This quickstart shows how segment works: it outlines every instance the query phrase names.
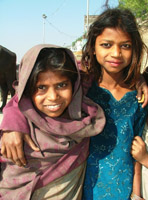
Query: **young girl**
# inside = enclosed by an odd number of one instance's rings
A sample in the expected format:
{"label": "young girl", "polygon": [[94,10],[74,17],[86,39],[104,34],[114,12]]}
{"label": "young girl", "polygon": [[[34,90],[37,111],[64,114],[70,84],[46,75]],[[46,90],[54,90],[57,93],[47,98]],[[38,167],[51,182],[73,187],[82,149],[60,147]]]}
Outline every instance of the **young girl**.
{"label": "young girl", "polygon": [[133,138],[137,135],[141,136],[145,120],[146,112],[137,101],[136,96],[135,85],[136,81],[140,74],[140,68],[143,54],[144,46],[137,28],[136,21],[132,13],[128,10],[112,9],[108,9],[100,15],[90,27],[88,34],[87,42],[83,49],[82,65],[87,67],[89,73],[94,75],[96,79],[89,90],[88,95],[93,101],[100,105],[104,109],[106,117],[106,124],[103,132],[99,135],[92,137],[90,141],[90,152],[87,161],[87,167],[84,184],[83,199],[88,200],[94,199],[107,200],[128,200],[133,192],[135,195],[140,196],[140,168],[139,163],[135,162],[133,166],[133,160],[130,153],[130,149]]}
{"label": "young girl", "polygon": [[[1,125],[7,129],[12,122],[9,123],[9,119],[15,117],[14,121],[17,125],[14,124],[14,130],[20,127],[28,132],[34,142],[41,151],[35,152],[25,143],[24,149],[28,164],[23,168],[16,165],[12,164],[10,160],[1,157],[0,199],[9,200],[19,200],[56,199],[62,199],[66,200],[73,199],[81,199],[82,187],[85,171],[85,161],[88,154],[89,140],[89,136],[95,135],[101,132],[105,123],[104,111],[99,106],[83,96],[80,83],[80,74],[72,53],[70,50],[50,45],[37,45],[28,51],[23,58],[20,66],[19,79],[19,84],[17,90],[17,94],[9,102],[5,108],[9,114],[6,124]],[[24,121],[19,125],[19,117],[24,115]]]}

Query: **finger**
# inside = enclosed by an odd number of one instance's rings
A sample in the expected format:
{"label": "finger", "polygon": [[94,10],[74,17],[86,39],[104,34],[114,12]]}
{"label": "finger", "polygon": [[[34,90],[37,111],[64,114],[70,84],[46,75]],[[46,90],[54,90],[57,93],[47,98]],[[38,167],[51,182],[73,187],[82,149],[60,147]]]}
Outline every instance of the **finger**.
{"label": "finger", "polygon": [[25,134],[24,139],[27,144],[35,151],[40,151],[40,150],[35,144],[29,135]]}
{"label": "finger", "polygon": [[136,139],[134,139],[132,143],[132,146],[135,147],[139,145],[139,141]]}
{"label": "finger", "polygon": [[144,142],[142,138],[141,137],[137,137],[137,141],[141,144],[145,143]]}
{"label": "finger", "polygon": [[141,137],[137,135],[137,136],[134,137],[134,139],[141,138]]}
{"label": "finger", "polygon": [[8,146],[7,148],[6,146],[6,158],[11,159],[9,160],[13,160],[12,153],[11,155],[11,151]]}
{"label": "finger", "polygon": [[137,149],[131,149],[131,154],[134,159],[136,159],[137,153]]}
{"label": "finger", "polygon": [[136,136],[134,140],[134,141],[136,144],[137,145],[140,147],[141,146],[145,146],[145,142],[143,140],[140,136]]}
{"label": "finger", "polygon": [[144,102],[142,104],[143,109],[148,103],[148,89],[147,89],[143,91],[144,95]]}
{"label": "finger", "polygon": [[137,150],[137,146],[133,145],[132,144],[131,150],[132,152],[136,152]]}
{"label": "finger", "polygon": [[6,153],[6,149],[4,145],[2,145],[1,150],[1,152],[2,156],[6,158],[7,154]]}
{"label": "finger", "polygon": [[143,108],[146,104],[147,106],[148,100],[148,87],[146,82],[143,76],[142,75],[138,78],[140,79],[138,80],[136,85],[137,91],[137,96],[138,100],[141,100],[142,96],[142,92],[144,94],[145,98],[144,103],[142,105]]}
{"label": "finger", "polygon": [[142,94],[141,99],[138,99],[138,103],[143,103],[145,99],[145,97],[143,93]]}
{"label": "finger", "polygon": [[142,103],[143,103],[142,106],[145,105],[147,105],[148,101],[148,88],[147,84],[143,83],[145,84],[142,84],[142,92],[144,95],[144,99]]}
{"label": "finger", "polygon": [[145,99],[144,103],[142,104],[142,108],[146,107],[148,103],[148,100]]}
{"label": "finger", "polygon": [[131,154],[134,158],[135,156],[136,151],[133,149],[131,149]]}
{"label": "finger", "polygon": [[131,146],[131,150],[134,152],[138,151],[141,145],[139,143],[136,139],[134,139]]}
{"label": "finger", "polygon": [[20,145],[20,146],[16,148],[17,154],[17,161],[21,163],[20,164],[21,166],[25,166],[27,162],[26,161],[24,153],[23,145]]}
{"label": "finger", "polygon": [[141,101],[142,97],[142,91],[141,87],[137,89],[137,96],[138,102]]}
{"label": "finger", "polygon": [[15,164],[19,166],[23,166],[23,165],[19,157],[17,152],[17,148],[13,147],[15,148],[11,149],[12,157]]}

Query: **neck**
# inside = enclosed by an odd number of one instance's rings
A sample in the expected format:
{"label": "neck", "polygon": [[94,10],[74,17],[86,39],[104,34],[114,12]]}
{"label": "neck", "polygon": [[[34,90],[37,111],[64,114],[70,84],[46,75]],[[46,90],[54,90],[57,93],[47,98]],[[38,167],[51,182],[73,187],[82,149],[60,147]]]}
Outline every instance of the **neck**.
{"label": "neck", "polygon": [[103,88],[105,88],[110,91],[116,100],[120,100],[127,92],[132,91],[127,84],[123,83],[123,79],[122,72],[116,73],[111,73],[103,72],[102,79],[98,81],[98,85]]}
{"label": "neck", "polygon": [[103,74],[102,78],[98,81],[98,85],[101,87],[103,87],[109,90],[112,89],[114,89],[118,87],[125,87],[125,84],[123,82],[123,77],[121,72],[117,74],[115,72],[114,74],[103,72]]}

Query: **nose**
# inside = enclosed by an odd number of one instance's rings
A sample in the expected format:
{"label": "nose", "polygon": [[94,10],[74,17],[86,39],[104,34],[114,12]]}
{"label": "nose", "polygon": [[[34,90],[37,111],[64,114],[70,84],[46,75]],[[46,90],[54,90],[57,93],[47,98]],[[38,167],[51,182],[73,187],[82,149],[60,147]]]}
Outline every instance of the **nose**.
{"label": "nose", "polygon": [[121,57],[121,48],[117,45],[116,45],[112,47],[111,52],[111,56],[114,57]]}
{"label": "nose", "polygon": [[50,101],[54,101],[59,98],[58,92],[57,92],[55,88],[49,88],[47,92],[47,99]]}

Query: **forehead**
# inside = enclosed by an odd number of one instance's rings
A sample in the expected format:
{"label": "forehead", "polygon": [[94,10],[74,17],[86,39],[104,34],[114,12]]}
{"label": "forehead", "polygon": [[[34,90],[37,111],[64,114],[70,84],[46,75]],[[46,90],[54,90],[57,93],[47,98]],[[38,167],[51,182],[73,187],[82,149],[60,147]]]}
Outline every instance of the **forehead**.
{"label": "forehead", "polygon": [[113,41],[111,40],[117,41],[117,40],[121,42],[125,42],[127,41],[131,42],[132,40],[131,41],[131,37],[126,31],[125,33],[122,29],[116,28],[105,28],[103,32],[101,33],[103,34],[98,35],[96,39],[96,40],[100,40]]}
{"label": "forehead", "polygon": [[46,82],[46,81],[54,83],[59,82],[60,82],[64,81],[69,80],[67,76],[63,75],[62,72],[58,71],[56,71],[46,70],[48,71],[40,72],[38,75],[37,83],[42,82]]}

